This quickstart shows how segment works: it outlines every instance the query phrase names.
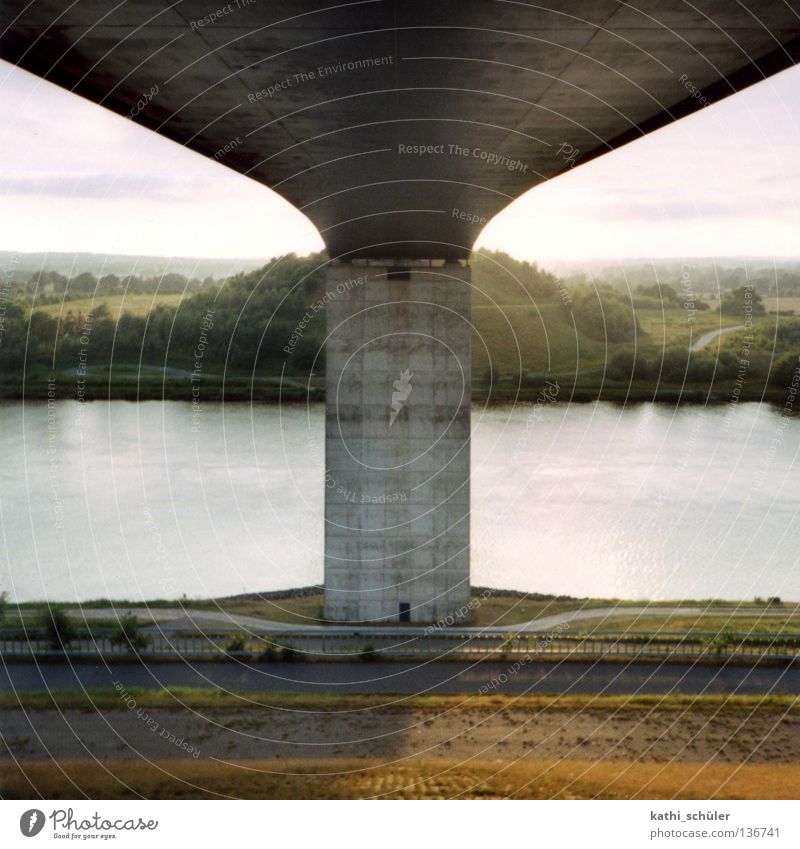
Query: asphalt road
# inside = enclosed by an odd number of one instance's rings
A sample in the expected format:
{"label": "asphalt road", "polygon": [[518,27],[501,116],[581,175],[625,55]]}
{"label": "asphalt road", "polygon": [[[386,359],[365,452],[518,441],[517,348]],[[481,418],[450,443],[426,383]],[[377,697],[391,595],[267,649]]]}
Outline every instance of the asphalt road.
{"label": "asphalt road", "polygon": [[665,694],[670,693],[705,694],[800,694],[800,667],[727,665],[722,667],[708,665],[606,662],[529,663],[513,671],[513,663],[486,662],[364,663],[290,663],[246,664],[232,661],[212,663],[104,663],[50,664],[11,663],[0,668],[0,691],[108,687],[115,681],[129,687],[159,688],[172,686],[215,687],[225,690],[313,693],[474,694],[487,685],[492,693],[523,694]]}

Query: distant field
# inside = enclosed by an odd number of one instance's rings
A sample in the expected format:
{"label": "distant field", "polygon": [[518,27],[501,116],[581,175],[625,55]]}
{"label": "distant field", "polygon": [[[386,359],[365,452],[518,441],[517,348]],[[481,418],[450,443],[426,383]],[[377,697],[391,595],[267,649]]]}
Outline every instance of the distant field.
{"label": "distant field", "polygon": [[[769,312],[774,312],[778,309],[782,311],[787,310],[793,310],[795,314],[800,315],[800,297],[782,297],[778,299],[777,304],[775,298],[764,297],[764,303],[765,309]],[[718,310],[720,301],[714,298],[705,298],[704,296],[703,300],[710,305],[711,310]]]}
{"label": "distant field", "polygon": [[103,304],[107,306],[112,317],[116,319],[121,312],[126,312],[134,315],[145,316],[154,306],[161,305],[173,306],[178,304],[183,296],[179,294],[164,294],[160,295],[142,294],[133,295],[106,295],[95,298],[82,298],[38,307],[36,309],[54,317],[71,312],[85,314]]}
{"label": "distant field", "polygon": [[[508,373],[523,369],[544,373],[550,372],[562,376],[572,376],[578,369],[582,372],[603,370],[618,349],[630,349],[634,343],[614,344],[577,332],[558,304],[548,303],[536,307],[532,305],[494,306],[473,306],[472,319],[475,326],[473,341],[473,375],[481,379],[488,368],[487,348],[491,355],[493,372]],[[693,323],[689,324],[684,310],[636,309],[640,330],[635,344],[639,350],[650,355],[670,347],[688,347],[690,342],[709,331],[741,324],[736,319],[710,311],[697,312]]]}
{"label": "distant field", "polygon": [[[786,310],[794,310],[795,314],[800,315],[800,297],[781,297],[778,301],[778,307],[781,311]],[[776,311],[775,299],[764,299],[765,306],[768,311]]]}
{"label": "distant field", "polygon": [[694,342],[706,332],[734,326],[743,322],[728,316],[720,317],[717,312],[707,311],[696,312],[695,320],[690,324],[686,319],[686,314],[682,311],[667,311],[662,314],[660,310],[636,310],[644,337],[639,341],[645,345],[653,345],[667,347],[677,346],[688,347],[690,340]]}

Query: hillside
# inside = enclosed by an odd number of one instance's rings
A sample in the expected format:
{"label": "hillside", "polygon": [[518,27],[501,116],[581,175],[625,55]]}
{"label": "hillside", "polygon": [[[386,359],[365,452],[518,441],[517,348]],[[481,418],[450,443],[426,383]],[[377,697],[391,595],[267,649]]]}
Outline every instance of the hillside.
{"label": "hillside", "polygon": [[[503,401],[519,397],[534,400],[549,381],[574,400],[612,399],[725,400],[735,390],[739,399],[767,397],[780,402],[793,373],[790,367],[800,353],[800,321],[778,300],[780,315],[768,311],[775,299],[763,301],[756,288],[739,287],[717,292],[722,301],[706,302],[685,285],[639,283],[623,291],[613,283],[559,278],[535,265],[483,250],[473,256],[473,395],[476,400]],[[324,359],[320,348],[324,335],[324,310],[315,311],[290,355],[285,351],[288,339],[325,290],[324,255],[299,258],[288,254],[268,266],[229,277],[224,282],[170,279],[173,285],[148,293],[104,277],[110,293],[92,297],[93,276],[65,282],[62,293],[41,298],[28,282],[18,299],[6,303],[0,343],[0,392],[7,398],[22,394],[22,371],[27,368],[26,396],[35,397],[53,374],[69,379],[63,389],[66,397],[75,397],[75,377],[81,372],[83,397],[189,397],[198,344],[202,340],[202,375],[204,398],[223,397],[229,400],[278,397],[281,374],[295,381],[282,392],[284,398],[304,396],[306,380],[314,398],[322,398]],[[713,338],[701,351],[689,351],[701,336],[745,324],[745,330]],[[741,351],[747,342],[748,364],[742,373]]]}

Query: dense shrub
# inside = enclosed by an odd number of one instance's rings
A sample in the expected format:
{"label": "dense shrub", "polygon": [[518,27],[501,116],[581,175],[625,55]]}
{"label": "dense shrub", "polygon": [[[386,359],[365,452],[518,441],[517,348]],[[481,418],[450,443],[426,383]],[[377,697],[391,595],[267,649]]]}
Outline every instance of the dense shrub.
{"label": "dense shrub", "polygon": [[64,612],[59,608],[47,607],[42,614],[42,624],[51,648],[57,651],[66,651],[71,643],[77,636],[76,631]]}
{"label": "dense shrub", "polygon": [[609,287],[580,287],[573,292],[572,308],[579,331],[598,339],[602,339],[612,343],[633,342],[640,330],[633,304],[627,299],[615,292]]}
{"label": "dense shrub", "polygon": [[796,386],[798,382],[797,374],[800,369],[800,352],[796,353],[787,353],[777,359],[773,365],[770,375],[770,383],[777,386],[788,389],[794,383]]}

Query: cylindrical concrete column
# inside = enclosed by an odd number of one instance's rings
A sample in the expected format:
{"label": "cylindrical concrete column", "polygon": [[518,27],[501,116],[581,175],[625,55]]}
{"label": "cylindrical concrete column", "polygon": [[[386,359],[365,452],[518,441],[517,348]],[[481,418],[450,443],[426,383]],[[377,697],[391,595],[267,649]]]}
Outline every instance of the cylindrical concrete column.
{"label": "cylindrical concrete column", "polygon": [[326,390],[325,615],[329,620],[371,622],[432,622],[466,618],[469,599],[470,341],[470,268],[458,264],[405,268],[340,264],[329,267],[327,289]]}

